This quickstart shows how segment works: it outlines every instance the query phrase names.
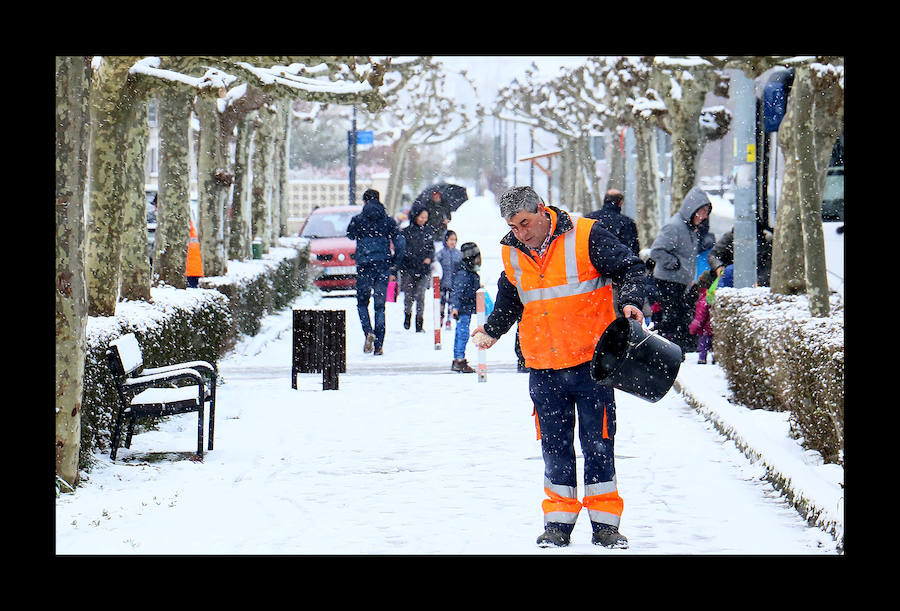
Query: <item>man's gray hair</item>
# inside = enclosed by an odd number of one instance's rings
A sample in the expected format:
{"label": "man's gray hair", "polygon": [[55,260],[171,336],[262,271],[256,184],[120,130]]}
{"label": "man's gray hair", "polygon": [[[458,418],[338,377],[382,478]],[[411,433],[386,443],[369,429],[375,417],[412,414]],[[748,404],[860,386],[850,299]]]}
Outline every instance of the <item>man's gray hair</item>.
{"label": "man's gray hair", "polygon": [[524,211],[529,213],[533,213],[537,212],[539,203],[543,203],[539,195],[529,186],[518,186],[512,187],[502,194],[499,200],[499,206],[501,215],[504,220],[508,221],[519,212]]}

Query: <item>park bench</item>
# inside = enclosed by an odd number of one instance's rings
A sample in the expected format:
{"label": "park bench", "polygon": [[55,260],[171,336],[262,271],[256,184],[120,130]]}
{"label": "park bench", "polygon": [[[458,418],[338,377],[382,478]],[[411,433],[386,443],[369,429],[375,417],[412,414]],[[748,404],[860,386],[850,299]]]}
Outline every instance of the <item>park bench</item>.
{"label": "park bench", "polygon": [[[119,401],[111,442],[111,459],[115,460],[125,418],[129,421],[124,446],[130,448],[135,420],[139,417],[158,417],[198,411],[198,437],[197,456],[203,458],[203,432],[205,404],[209,404],[209,429],[208,450],[213,450],[216,384],[217,371],[214,366],[204,361],[194,361],[153,368],[144,368],[142,353],[137,339],[131,332],[111,342],[106,354],[109,367],[114,378]],[[185,381],[191,384],[183,385]]]}

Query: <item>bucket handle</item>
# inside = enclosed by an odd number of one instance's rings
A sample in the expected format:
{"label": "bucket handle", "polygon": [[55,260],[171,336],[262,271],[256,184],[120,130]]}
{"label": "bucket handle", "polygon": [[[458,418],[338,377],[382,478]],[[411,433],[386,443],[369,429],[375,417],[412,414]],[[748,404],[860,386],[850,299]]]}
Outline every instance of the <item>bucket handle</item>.
{"label": "bucket handle", "polygon": [[652,332],[647,325],[645,317],[641,322],[641,326],[645,332],[645,337],[641,341],[636,344],[629,343],[630,348],[637,348],[649,339]]}
{"label": "bucket handle", "polygon": [[633,348],[637,348],[649,339],[650,339],[650,333],[648,332],[644,338],[639,342],[636,344],[631,344],[629,341],[629,345]]}

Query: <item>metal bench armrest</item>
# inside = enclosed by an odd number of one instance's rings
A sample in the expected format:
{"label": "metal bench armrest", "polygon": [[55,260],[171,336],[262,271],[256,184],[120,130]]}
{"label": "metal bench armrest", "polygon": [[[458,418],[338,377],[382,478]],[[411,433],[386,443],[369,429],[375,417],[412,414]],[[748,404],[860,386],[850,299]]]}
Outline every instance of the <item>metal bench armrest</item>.
{"label": "metal bench armrest", "polygon": [[170,382],[185,379],[189,379],[194,381],[199,385],[204,396],[206,396],[205,387],[205,379],[203,375],[194,369],[179,369],[147,375],[134,376],[124,381],[123,388],[130,391],[138,391]]}
{"label": "metal bench armrest", "polygon": [[177,364],[151,368],[143,368],[141,375],[152,375],[167,372],[178,369],[197,369],[206,371],[211,374],[215,374],[217,371],[215,366],[205,361],[191,361]]}

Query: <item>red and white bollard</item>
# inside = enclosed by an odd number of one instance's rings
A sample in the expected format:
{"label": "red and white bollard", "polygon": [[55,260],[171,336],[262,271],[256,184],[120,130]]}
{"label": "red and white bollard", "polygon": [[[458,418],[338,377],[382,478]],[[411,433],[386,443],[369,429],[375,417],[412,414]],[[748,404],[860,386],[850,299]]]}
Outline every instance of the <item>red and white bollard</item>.
{"label": "red and white bollard", "polygon": [[440,308],[440,300],[441,296],[440,291],[440,282],[441,278],[437,275],[433,275],[433,293],[434,315],[434,334],[435,350],[441,350],[441,331]]}
{"label": "red and white bollard", "polygon": [[[479,289],[476,293],[476,312],[478,325],[483,328],[486,320],[485,307],[485,293],[484,289]],[[478,364],[477,368],[478,378],[478,382],[486,382],[487,367],[486,364],[486,349],[478,347]]]}

